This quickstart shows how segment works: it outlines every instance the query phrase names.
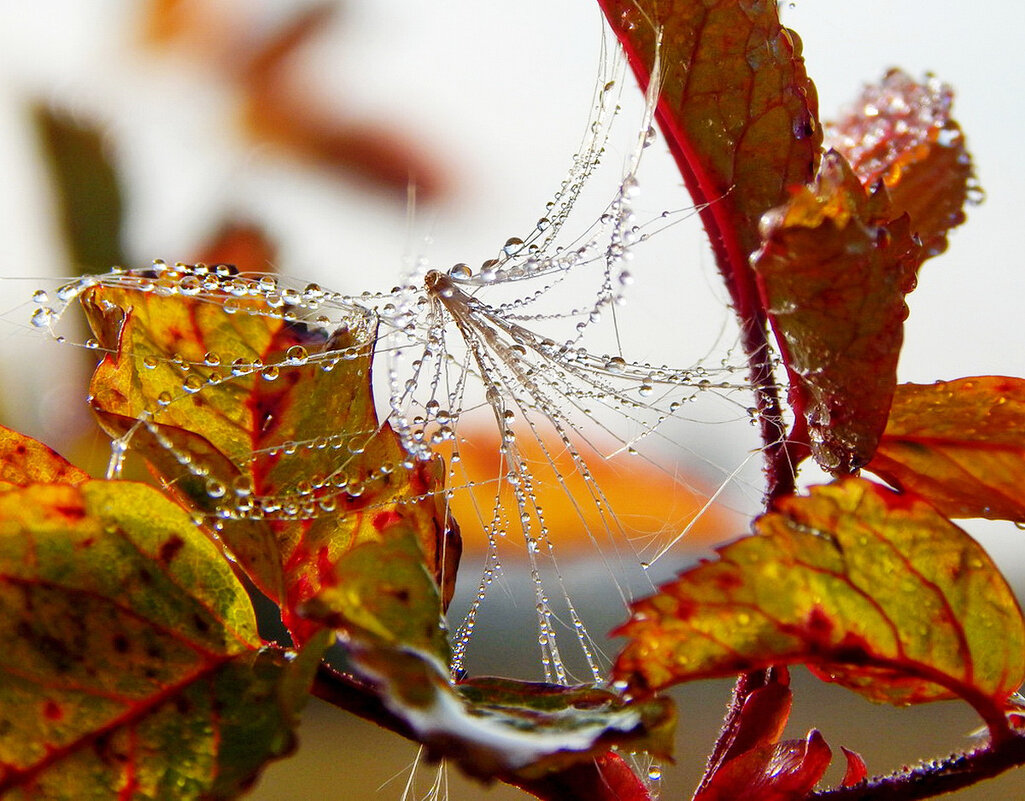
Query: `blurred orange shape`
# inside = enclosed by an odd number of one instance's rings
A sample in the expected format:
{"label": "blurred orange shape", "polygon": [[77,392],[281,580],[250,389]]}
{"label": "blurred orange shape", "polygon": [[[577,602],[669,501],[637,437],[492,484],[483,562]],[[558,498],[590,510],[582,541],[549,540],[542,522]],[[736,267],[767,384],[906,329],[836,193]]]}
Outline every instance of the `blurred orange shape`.
{"label": "blurred orange shape", "polygon": [[[453,492],[450,509],[461,528],[465,549],[487,547],[486,533],[493,519],[513,543],[522,542],[518,534],[526,525],[531,536],[538,537],[544,525],[560,554],[585,554],[597,547],[604,551],[631,549],[640,557],[652,556],[690,527],[678,546],[682,549],[704,547],[742,532],[740,519],[719,504],[707,505],[716,488],[703,485],[702,480],[656,464],[643,456],[625,452],[607,458],[591,448],[581,449],[581,465],[554,435],[540,440],[530,436],[519,436],[515,443],[521,459],[527,463],[532,480],[533,496],[521,510],[509,481],[498,478],[509,472],[509,463],[503,459],[496,430],[481,425],[462,429],[457,461],[453,464],[451,452],[444,455],[450,467],[449,485]],[[520,516],[525,513],[529,516],[525,525]],[[497,510],[495,492],[500,488]],[[602,452],[616,451],[612,446]]]}

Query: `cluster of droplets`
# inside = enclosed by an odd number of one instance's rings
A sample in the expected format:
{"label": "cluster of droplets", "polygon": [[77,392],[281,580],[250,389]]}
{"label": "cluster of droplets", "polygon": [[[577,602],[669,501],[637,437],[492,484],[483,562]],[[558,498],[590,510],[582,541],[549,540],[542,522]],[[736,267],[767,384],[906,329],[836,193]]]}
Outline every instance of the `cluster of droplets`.
{"label": "cluster of droplets", "polygon": [[[542,665],[546,680],[567,683],[573,680],[559,645],[560,628],[573,631],[593,682],[605,680],[600,654],[565,587],[532,467],[520,448],[524,438],[537,445],[550,466],[562,452],[585,483],[587,496],[572,501],[595,508],[609,537],[624,531],[588,464],[580,443],[588,442],[587,425],[631,431],[618,440],[618,452],[636,455],[639,439],[662,436],[663,423],[682,416],[685,405],[707,391],[726,396],[748,388],[728,355],[718,366],[699,365],[684,369],[633,361],[621,354],[589,349],[588,333],[612,319],[633,279],[628,266],[635,247],[660,229],[695,211],[668,213],[644,225],[635,224],[640,154],[656,138],[651,124],[657,81],[653,80],[637,146],[611,202],[583,234],[568,238],[562,233],[584,188],[603,156],[610,122],[619,110],[615,95],[623,64],[616,60],[613,73],[597,84],[594,111],[572,168],[527,236],[511,238],[475,271],[463,262],[439,272],[423,260],[403,284],[385,292],[346,296],[312,283],[294,285],[271,274],[242,274],[229,265],[155,263],[145,271],[119,270],[63,284],[54,294],[36,292],[32,325],[54,332],[68,305],[90,288],[99,285],[217,305],[227,315],[270,317],[322,334],[323,348],[293,345],[278,360],[266,364],[254,355],[211,353],[191,362],[175,354],[141,356],[141,371],[172,368],[181,390],[165,389],[156,400],[159,409],[171,411],[213,386],[254,377],[274,383],[290,369],[317,367],[328,372],[347,361],[386,357],[387,421],[399,435],[404,454],[398,463],[377,464],[359,457],[376,431],[347,432],[276,444],[252,455],[229,476],[173,439],[148,413],[113,445],[110,472],[116,476],[133,437],[143,431],[179,465],[208,500],[196,518],[217,531],[234,521],[314,519],[374,493],[395,472],[432,458],[439,448],[450,449],[447,497],[460,488],[473,489],[473,480],[460,478],[459,423],[468,408],[489,409],[499,435],[500,469],[494,480],[494,505],[480,514],[488,545],[482,577],[454,641],[452,673],[461,673],[482,605],[502,569],[499,544],[511,531],[520,534],[530,568]],[[295,485],[267,494],[252,485],[252,461],[264,457],[301,458],[327,452],[338,454],[327,471],[306,475]],[[514,510],[501,503],[503,487],[512,495]],[[553,607],[553,590],[558,591],[562,614]],[[554,480],[572,494],[557,470]]]}

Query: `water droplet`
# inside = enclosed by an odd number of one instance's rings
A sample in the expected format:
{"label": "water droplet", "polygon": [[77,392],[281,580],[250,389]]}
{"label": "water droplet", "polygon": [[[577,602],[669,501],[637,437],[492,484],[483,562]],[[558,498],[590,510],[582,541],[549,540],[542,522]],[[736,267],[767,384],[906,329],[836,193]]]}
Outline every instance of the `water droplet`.
{"label": "water droplet", "polygon": [[187,377],[183,383],[183,388],[185,392],[192,394],[199,392],[205,385],[205,380],[199,375],[192,374]]}
{"label": "water droplet", "polygon": [[162,406],[168,406],[172,401],[172,397],[170,393],[166,391],[159,393],[157,399],[157,403]]}
{"label": "water droplet", "polygon": [[285,363],[292,365],[302,365],[306,363],[309,357],[307,349],[301,345],[293,345],[287,349],[285,356]]}
{"label": "water droplet", "polygon": [[44,328],[49,327],[55,319],[55,315],[52,309],[44,307],[36,310],[32,315],[30,320],[35,327]]}
{"label": "water droplet", "polygon": [[657,132],[654,126],[649,126],[644,136],[643,143],[643,147],[649,147],[657,138]]}
{"label": "water droplet", "polygon": [[503,247],[503,252],[508,256],[512,256],[519,252],[523,248],[524,244],[523,240],[517,237],[509,237]]}
{"label": "water droplet", "polygon": [[452,278],[458,280],[465,280],[472,277],[472,270],[466,263],[457,263],[448,271],[448,275]]}
{"label": "water droplet", "polygon": [[621,373],[625,371],[626,367],[626,361],[620,357],[611,357],[606,361],[604,366],[607,371],[615,373]]}
{"label": "water droplet", "polygon": [[220,498],[224,496],[226,491],[224,484],[218,480],[213,478],[209,478],[206,483],[206,493],[211,498]]}
{"label": "water droplet", "polygon": [[49,295],[45,290],[39,289],[34,292],[32,296],[33,302],[40,304],[47,303],[49,300]]}

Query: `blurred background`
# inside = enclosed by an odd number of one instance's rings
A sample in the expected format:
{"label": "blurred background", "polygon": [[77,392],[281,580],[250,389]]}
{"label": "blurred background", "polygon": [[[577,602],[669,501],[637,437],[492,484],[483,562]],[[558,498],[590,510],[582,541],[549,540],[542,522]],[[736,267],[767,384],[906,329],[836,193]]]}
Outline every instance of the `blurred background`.
{"label": "blurred background", "polygon": [[[420,260],[445,270],[454,262],[478,263],[494,256],[506,239],[529,232],[566,171],[582,137],[602,56],[603,24],[595,4],[581,0],[523,0],[504,4],[449,0],[420,4],[389,0],[358,4],[265,0],[45,0],[35,4],[0,3],[0,313],[0,420],[65,451],[73,439],[104,451],[78,407],[89,369],[81,354],[46,341],[27,324],[32,290],[51,279],[120,263],[139,267],[155,259],[191,261],[213,253],[243,254],[253,265],[350,293],[389,288]],[[923,382],[975,374],[1025,375],[1020,318],[1022,256],[1012,241],[1018,232],[1024,155],[1018,140],[1025,120],[1018,82],[1025,9],[1009,0],[989,0],[983,13],[954,3],[869,0],[856,5],[800,0],[783,6],[784,21],[798,31],[826,120],[891,65],[918,75],[930,70],[957,89],[955,115],[964,128],[987,199],[952,236],[949,252],[925,265],[913,296],[900,379]],[[629,333],[645,351],[636,358],[687,364],[732,338],[729,313],[696,218],[662,233],[637,256]],[[267,770],[252,798],[402,798],[416,748],[314,701],[306,713],[298,755]],[[792,737],[818,726],[838,754],[840,744],[864,754],[872,774],[960,747],[978,722],[968,709],[954,702],[906,711],[878,708],[798,672]],[[729,682],[707,682],[680,690],[679,764],[665,771],[663,798],[683,797],[694,786],[728,698]],[[713,484],[742,463],[756,443],[745,419],[693,432],[686,445],[696,460],[679,468]],[[531,632],[532,616],[502,612],[500,605],[475,642],[475,672],[536,671],[535,655],[510,645],[513,626]],[[579,216],[580,231],[610,198],[635,139],[642,103],[628,76],[604,172]],[[646,150],[637,215],[645,220],[688,205],[675,169],[660,143]],[[596,590],[582,545],[578,569],[569,575],[578,604],[593,610],[592,631],[608,630],[623,611]],[[1007,525],[969,523],[1018,584],[1022,533]],[[451,799],[524,797],[510,788],[483,789],[449,772]],[[1016,797],[1025,781],[1012,775],[961,794],[967,799]],[[512,567],[504,604],[530,610]],[[754,512],[758,491],[740,487],[733,505]],[[664,563],[667,576],[695,556],[682,550]],[[428,791],[435,769],[420,768],[416,799]],[[67,236],[68,215],[90,229]],[[738,484],[758,483],[757,461]],[[83,245],[98,233],[104,247]]]}

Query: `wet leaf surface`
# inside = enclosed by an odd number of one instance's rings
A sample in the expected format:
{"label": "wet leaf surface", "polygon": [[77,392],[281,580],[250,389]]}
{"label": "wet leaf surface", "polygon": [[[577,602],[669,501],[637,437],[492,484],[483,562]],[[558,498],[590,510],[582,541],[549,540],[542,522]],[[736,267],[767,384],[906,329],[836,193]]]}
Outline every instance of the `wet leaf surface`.
{"label": "wet leaf surface", "polygon": [[291,749],[297,712],[305,701],[319,653],[289,662],[282,655],[262,651],[249,597],[211,541],[190,521],[186,513],[151,487],[127,482],[88,481],[79,485],[37,484],[0,492],[0,631],[5,644],[0,661],[0,793],[18,790],[42,798],[228,798],[237,795],[268,760]]}
{"label": "wet leaf surface", "polygon": [[[440,485],[440,462],[417,463],[410,467],[396,435],[387,425],[379,426],[370,392],[372,347],[376,332],[371,317],[354,311],[349,324],[329,337],[324,331],[288,322],[262,298],[229,298],[219,291],[191,298],[122,286],[91,288],[82,300],[102,346],[114,351],[99,364],[92,380],[93,406],[105,428],[114,436],[130,435],[129,446],[142,452],[183,503],[217,521],[220,536],[261,589],[274,599],[284,599],[286,623],[300,640],[310,633],[297,612],[303,604],[338,583],[339,560],[362,543],[383,542],[398,522],[414,532],[426,567],[449,599],[459,555],[458,535],[446,528],[442,502],[434,493]],[[441,611],[438,601],[429,609],[405,610],[437,624]],[[159,278],[176,287],[183,276],[169,269]],[[399,629],[407,624],[404,616],[391,621]],[[374,574],[382,578],[387,569],[380,565]],[[414,586],[410,596],[423,597]]]}
{"label": "wet leaf surface", "polygon": [[799,801],[807,796],[821,778],[831,761],[831,750],[819,732],[813,729],[804,740],[791,740],[763,746],[750,750],[725,764],[702,791],[695,796],[694,801],[732,801],[736,799],[756,799],[760,801]]}
{"label": "wet leaf surface", "polygon": [[749,275],[748,256],[759,247],[758,223],[763,213],[787,200],[789,187],[810,182],[819,158],[822,133],[817,120],[817,96],[805,70],[799,38],[779,24],[776,3],[766,0],[742,3],[726,2],[599,0],[641,86],[647,86],[652,71],[656,26],[662,27],[661,70],[663,77],[656,116],[695,204],[711,203],[701,214],[720,265],[741,315],[749,315],[758,304]]}
{"label": "wet leaf surface", "polygon": [[949,86],[930,76],[920,83],[899,69],[889,70],[878,85],[869,85],[846,113],[827,128],[828,144],[845,156],[860,179],[867,187],[883,180],[889,192],[895,217],[907,212],[911,219],[911,230],[921,238],[927,257],[941,253],[947,248],[947,232],[964,221],[964,205],[981,199],[981,192],[975,182],[972,163],[961,128],[951,115],[953,92]]}
{"label": "wet leaf surface", "polygon": [[961,696],[990,722],[1001,720],[1007,700],[1025,678],[1025,623],[1013,594],[983,549],[926,503],[905,497],[862,479],[852,478],[812,489],[808,496],[786,498],[754,524],[757,533],[720,548],[717,559],[690,569],[651,598],[634,604],[632,618],[616,632],[629,639],[615,666],[615,675],[628,681],[637,693],[648,693],[682,681],[734,673],[782,663],[807,663],[821,676],[844,685],[875,701],[904,704]]}
{"label": "wet leaf surface", "polygon": [[841,156],[832,152],[826,156],[815,184],[796,192],[789,202],[765,217],[763,246],[753,260],[760,289],[791,379],[791,402],[806,424],[813,455],[822,467],[836,475],[846,474],[870,461],[884,428],[896,382],[896,366],[903,339],[903,323],[908,313],[904,296],[914,288],[922,250],[911,234],[907,216],[893,219],[885,192],[866,192]]}
{"label": "wet leaf surface", "polygon": [[614,745],[667,757],[671,749],[675,713],[669,699],[625,703],[616,693],[589,686],[570,687],[497,678],[478,678],[454,685],[449,682],[445,665],[410,649],[376,648],[362,651],[358,646],[350,654],[357,672],[374,681],[392,712],[405,721],[433,759],[444,757],[455,761],[467,774],[485,779],[497,777],[520,786],[601,756]]}
{"label": "wet leaf surface", "polygon": [[962,518],[977,517],[1025,522],[1025,379],[999,376],[981,376],[926,385],[904,384],[897,387],[885,432],[869,468],[898,488],[914,492],[949,517]]}
{"label": "wet leaf surface", "polygon": [[77,485],[90,479],[89,475],[67,461],[55,451],[37,440],[0,425],[0,488],[9,485],[22,486],[35,483],[48,483]]}

